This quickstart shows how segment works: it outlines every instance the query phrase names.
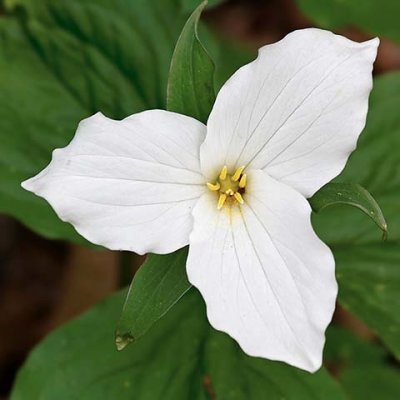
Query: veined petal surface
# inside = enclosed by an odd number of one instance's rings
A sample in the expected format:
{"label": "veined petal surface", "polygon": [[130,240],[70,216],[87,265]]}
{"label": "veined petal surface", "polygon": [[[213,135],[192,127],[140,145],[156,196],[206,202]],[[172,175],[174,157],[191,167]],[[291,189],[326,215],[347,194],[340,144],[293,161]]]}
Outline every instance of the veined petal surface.
{"label": "veined petal surface", "polygon": [[192,208],[205,189],[204,179],[200,171],[199,158],[199,148],[205,136],[206,126],[192,118],[161,110],[152,110],[133,115],[121,121],[112,120],[99,113],[81,122],[74,138],[68,146],[54,151],[51,163],[35,177],[23,183],[23,187],[46,199],[52,206],[62,220],[72,223],[79,233],[90,241],[115,250],[130,250],[141,254],[149,252],[160,253],[169,253],[188,244],[189,234],[192,228]]}
{"label": "veined petal surface", "polygon": [[240,166],[264,170],[271,176],[290,185],[307,197],[312,196],[318,189],[338,175],[344,167],[350,153],[354,150],[359,135],[364,127],[368,108],[368,98],[372,85],[372,67],[376,56],[379,40],[375,39],[362,43],[357,43],[327,31],[316,29],[306,29],[293,32],[277,43],[261,48],[257,59],[237,71],[221,89],[209,118],[207,136],[201,148],[201,160],[202,170],[209,179],[215,177],[222,165],[227,165],[230,171]]}
{"label": "veined petal surface", "polygon": [[189,281],[200,290],[206,302],[208,318],[214,327],[227,333],[235,339],[248,355],[283,361],[295,366],[313,372],[321,366],[324,341],[324,332],[332,317],[337,293],[337,285],[334,272],[334,261],[331,251],[314,233],[310,220],[311,209],[306,199],[294,189],[273,179],[261,170],[249,171],[244,204],[217,211],[214,194],[205,193],[193,210],[194,220],[194,229],[190,236],[190,244],[187,265]]}

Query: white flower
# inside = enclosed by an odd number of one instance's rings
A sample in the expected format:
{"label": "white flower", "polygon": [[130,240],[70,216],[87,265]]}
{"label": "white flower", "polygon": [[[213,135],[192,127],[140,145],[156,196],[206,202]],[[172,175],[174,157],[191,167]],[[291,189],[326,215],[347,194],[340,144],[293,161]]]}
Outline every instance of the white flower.
{"label": "white flower", "polygon": [[333,257],[328,247],[319,240],[311,226],[308,198],[341,172],[365,124],[372,81],[372,65],[377,53],[378,38],[361,44],[319,29],[306,29],[291,33],[278,43],[263,47],[255,61],[239,69],[221,89],[206,126],[190,117],[159,110],[152,110],[133,115],[121,121],[110,120],[99,113],[81,122],[74,138],[67,147],[54,151],[51,164],[35,177],[23,183],[23,187],[46,199],[62,220],[72,223],[78,232],[92,242],[116,250],[127,250],[139,253],[169,253],[189,244],[187,271],[190,282],[198,288],[206,301],[209,321],[215,328],[231,335],[249,355],[284,361],[309,371],[316,371],[321,364],[325,330],[331,319],[337,293]]}

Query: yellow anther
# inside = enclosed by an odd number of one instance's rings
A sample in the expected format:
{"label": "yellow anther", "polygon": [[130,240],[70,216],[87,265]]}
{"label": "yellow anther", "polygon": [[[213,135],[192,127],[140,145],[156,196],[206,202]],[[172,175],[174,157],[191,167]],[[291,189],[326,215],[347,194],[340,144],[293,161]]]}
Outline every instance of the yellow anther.
{"label": "yellow anther", "polygon": [[243,198],[239,192],[235,192],[234,195],[235,199],[241,204],[245,203],[244,202]]}
{"label": "yellow anther", "polygon": [[244,200],[242,196],[245,191],[247,180],[247,175],[242,173],[246,167],[242,166],[238,168],[232,176],[228,171],[227,165],[221,169],[219,176],[216,178],[215,183],[210,182],[206,183],[209,190],[216,192],[216,195],[218,195],[217,207],[219,211],[225,206],[230,208],[236,204],[244,204]]}
{"label": "yellow anther", "polygon": [[226,200],[227,196],[226,194],[220,194],[217,207],[219,211],[222,208]]}
{"label": "yellow anther", "polygon": [[247,180],[247,176],[245,173],[240,179],[239,183],[239,187],[241,188],[245,188]]}
{"label": "yellow anther", "polygon": [[242,173],[245,168],[245,166],[242,166],[238,168],[235,172],[231,179],[235,182],[238,181]]}
{"label": "yellow anther", "polygon": [[212,191],[218,191],[220,188],[220,184],[217,182],[216,184],[208,183],[207,182],[207,187]]}
{"label": "yellow anther", "polygon": [[227,166],[224,166],[221,171],[219,177],[220,180],[225,180],[227,176]]}

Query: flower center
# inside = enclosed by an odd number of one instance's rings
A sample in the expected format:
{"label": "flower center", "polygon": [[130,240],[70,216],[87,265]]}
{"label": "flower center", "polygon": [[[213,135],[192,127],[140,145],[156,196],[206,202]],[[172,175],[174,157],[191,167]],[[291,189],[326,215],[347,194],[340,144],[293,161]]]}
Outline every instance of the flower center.
{"label": "flower center", "polygon": [[227,166],[224,166],[221,171],[215,183],[207,183],[207,187],[212,191],[216,192],[219,194],[217,206],[218,210],[222,208],[226,202],[232,203],[233,202],[243,204],[244,202],[242,195],[245,190],[247,177],[243,172],[245,167],[243,166],[237,168],[233,175],[228,174]]}

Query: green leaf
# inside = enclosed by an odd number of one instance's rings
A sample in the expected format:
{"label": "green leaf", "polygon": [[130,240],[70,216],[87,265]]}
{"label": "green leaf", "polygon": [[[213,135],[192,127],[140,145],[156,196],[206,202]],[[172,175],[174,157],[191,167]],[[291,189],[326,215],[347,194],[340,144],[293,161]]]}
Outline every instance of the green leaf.
{"label": "green leaf", "polygon": [[387,366],[378,366],[372,365],[370,366],[358,366],[353,368],[349,368],[344,371],[340,377],[340,381],[352,400],[392,400],[399,397],[400,389],[400,374],[397,369]]}
{"label": "green leaf", "polygon": [[[0,158],[0,211],[11,214],[37,232],[49,238],[64,239],[85,243],[70,225],[60,221],[47,203],[21,188],[19,183],[36,174],[49,163],[52,150],[67,145],[72,138],[80,120],[100,110],[109,117],[118,119],[146,109],[166,107],[165,96],[169,68],[176,41],[187,18],[180,0],[145,0],[125,1],[103,0],[9,0],[5,3],[10,11],[19,6],[26,15],[19,23],[11,16],[2,16],[0,23],[0,132],[2,147]],[[236,66],[220,56],[219,76],[228,76]],[[220,42],[209,34],[208,41],[220,54]]]}
{"label": "green leaf", "polygon": [[398,359],[400,359],[400,278],[400,248],[398,243],[383,243],[354,246],[350,246],[335,250],[335,257],[337,264],[337,276],[340,288],[339,295],[340,304],[361,318],[372,329],[379,335],[382,340]]}
{"label": "green leaf", "polygon": [[312,208],[316,213],[328,207],[338,205],[349,205],[357,208],[370,217],[383,232],[385,238],[387,234],[387,225],[381,209],[375,200],[368,191],[358,184],[340,183],[335,183],[333,182],[326,185],[322,188],[309,200]]}
{"label": "green leaf", "polygon": [[382,347],[375,343],[368,342],[341,328],[332,326],[328,331],[327,336],[327,345],[325,354],[330,366],[336,370],[336,376],[352,400],[391,400],[397,398],[400,391],[400,372],[398,367],[390,364],[386,353]]}
{"label": "green leaf", "polygon": [[354,333],[347,329],[339,325],[331,324],[326,333],[326,345],[324,351],[324,361],[327,366],[341,371],[347,367],[353,367],[357,365],[377,365],[386,363],[388,360],[388,354],[386,349],[379,344],[373,343],[359,337]]}
{"label": "green leaf", "polygon": [[172,254],[166,255],[150,255],[147,260],[136,274],[133,280],[124,305],[120,319],[117,326],[116,339],[116,343],[118,350],[124,349],[128,344],[144,335],[155,322],[166,314],[191,287],[186,275],[186,269],[187,247]]}
{"label": "green leaf", "polygon": [[186,296],[139,341],[121,353],[116,352],[113,341],[113,327],[118,310],[121,306],[125,292],[117,294],[79,318],[53,333],[35,349],[18,375],[11,400],[74,400],[89,399],[185,400],[204,400],[214,398],[227,400],[240,399],[285,399],[307,400],[311,399],[334,400],[346,399],[340,388],[323,369],[315,374],[310,374],[277,362],[263,360],[246,356],[229,337],[210,328],[206,318],[203,302],[195,289]]}
{"label": "green leaf", "polygon": [[400,2],[396,0],[327,0],[323,1],[317,0],[297,0],[301,10],[310,18],[323,27],[327,29],[333,29],[349,27],[358,27],[368,33],[385,37],[400,42],[400,29],[398,21],[398,17],[400,13]]}
{"label": "green leaf", "polygon": [[71,94],[67,92],[56,76],[48,73],[39,57],[33,50],[15,21],[11,19],[1,18],[0,23],[0,133],[1,137],[0,168],[0,210],[13,215],[41,234],[51,238],[67,238],[83,242],[70,225],[62,223],[45,201],[22,189],[20,183],[37,172],[47,164],[53,148],[65,146],[75,129],[75,123],[86,115]]}
{"label": "green leaf", "polygon": [[209,114],[215,101],[214,82],[214,64],[208,53],[199,40],[197,27],[201,14],[206,6],[207,2],[203,2],[193,13],[186,23],[179,38],[172,58],[167,91],[167,108],[172,111],[187,115],[206,123]]}

